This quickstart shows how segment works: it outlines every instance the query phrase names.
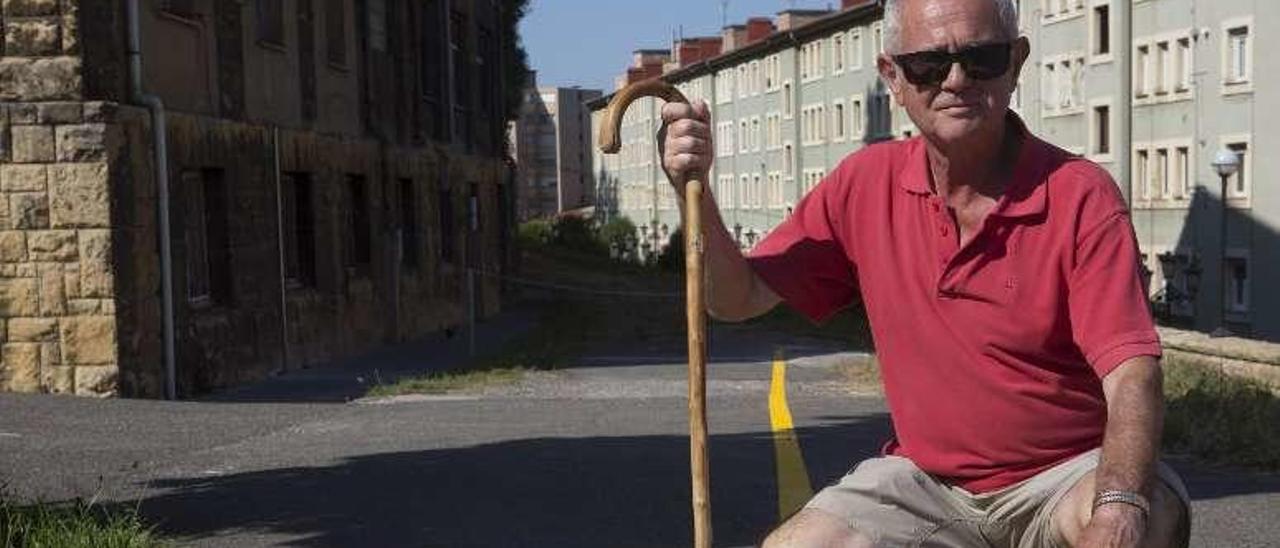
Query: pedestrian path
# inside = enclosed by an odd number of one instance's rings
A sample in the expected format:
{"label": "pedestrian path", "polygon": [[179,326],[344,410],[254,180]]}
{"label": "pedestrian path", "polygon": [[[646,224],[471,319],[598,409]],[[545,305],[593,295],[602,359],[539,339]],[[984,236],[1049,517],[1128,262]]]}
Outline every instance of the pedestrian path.
{"label": "pedestrian path", "polygon": [[476,357],[470,355],[470,335],[463,330],[435,334],[413,341],[381,348],[365,354],[274,376],[254,384],[230,389],[204,397],[201,401],[234,402],[319,402],[342,403],[362,397],[372,385],[390,383],[401,377],[449,369],[500,351],[506,343],[527,332],[535,326],[538,317],[537,310],[519,309],[500,314],[477,324],[475,336]]}

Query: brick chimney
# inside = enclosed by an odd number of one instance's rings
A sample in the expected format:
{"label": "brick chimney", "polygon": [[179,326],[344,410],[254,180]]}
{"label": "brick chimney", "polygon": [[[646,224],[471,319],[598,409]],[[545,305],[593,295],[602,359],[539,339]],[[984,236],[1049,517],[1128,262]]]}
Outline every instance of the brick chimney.
{"label": "brick chimney", "polygon": [[694,37],[681,39],[676,43],[675,60],[679,67],[685,67],[719,55],[721,51],[723,36],[712,36],[708,37]]}
{"label": "brick chimney", "polygon": [[792,9],[779,12],[777,20],[777,31],[782,32],[791,30],[822,18],[833,13],[831,10],[817,10]]}
{"label": "brick chimney", "polygon": [[772,34],[776,30],[773,23],[768,17],[754,17],[749,19],[746,24],[746,43],[753,43],[763,39]]}
{"label": "brick chimney", "polygon": [[746,37],[747,34],[745,25],[729,25],[722,28],[722,52],[726,53],[735,50],[747,44]]}

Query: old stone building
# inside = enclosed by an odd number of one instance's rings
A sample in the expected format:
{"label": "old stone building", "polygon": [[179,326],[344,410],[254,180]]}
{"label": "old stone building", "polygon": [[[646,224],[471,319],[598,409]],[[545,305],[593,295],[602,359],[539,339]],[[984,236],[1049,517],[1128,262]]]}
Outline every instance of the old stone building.
{"label": "old stone building", "polygon": [[[422,336],[466,320],[466,270],[500,272],[508,262],[513,192],[503,145],[502,3],[482,0],[3,0],[0,19],[0,280],[0,382],[6,390],[180,397],[360,353],[378,346]],[[492,314],[501,307],[494,278],[481,276],[477,298],[480,315]]]}

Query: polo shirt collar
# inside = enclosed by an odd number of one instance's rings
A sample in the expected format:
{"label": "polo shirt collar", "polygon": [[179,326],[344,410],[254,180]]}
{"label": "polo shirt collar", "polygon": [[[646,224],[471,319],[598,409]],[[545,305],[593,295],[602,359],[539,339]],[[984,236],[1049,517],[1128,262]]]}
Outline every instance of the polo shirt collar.
{"label": "polo shirt collar", "polygon": [[[1016,113],[1009,111],[1007,115],[1013,127],[1023,138],[1010,184],[989,215],[1010,218],[1026,217],[1042,214],[1047,208],[1047,195],[1042,175],[1042,166],[1048,154],[1047,145],[1028,131],[1024,123]],[[908,192],[920,195],[933,195],[925,141],[923,137],[916,137],[908,145],[907,161],[898,174],[899,185]]]}

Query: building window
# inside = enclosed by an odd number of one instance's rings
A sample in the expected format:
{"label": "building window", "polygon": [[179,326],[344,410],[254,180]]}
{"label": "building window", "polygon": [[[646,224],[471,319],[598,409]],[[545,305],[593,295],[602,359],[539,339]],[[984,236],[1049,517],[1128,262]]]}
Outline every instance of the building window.
{"label": "building window", "polygon": [[1174,190],[1174,198],[1187,198],[1192,175],[1190,160],[1190,147],[1184,146],[1176,147],[1175,165],[1176,175],[1176,184]]}
{"label": "building window", "polygon": [[1228,251],[1229,255],[1225,259],[1226,289],[1225,301],[1228,312],[1239,313],[1248,313],[1250,308],[1250,293],[1249,288],[1250,282],[1248,258],[1241,253]]}
{"label": "building window", "polygon": [[837,141],[843,141],[846,135],[845,116],[845,107],[843,103],[836,102],[833,106],[833,139]]}
{"label": "building window", "polygon": [[1110,119],[1110,105],[1096,105],[1093,110],[1093,134],[1094,136],[1092,153],[1096,155],[1106,155],[1110,154],[1110,132],[1111,128]]}
{"label": "building window", "polygon": [[1194,58],[1192,54],[1190,38],[1182,38],[1177,41],[1177,50],[1175,59],[1174,76],[1176,78],[1175,91],[1181,92],[1190,90],[1191,85],[1193,62]]}
{"label": "building window", "polygon": [[471,183],[469,186],[468,209],[468,227],[472,233],[481,231],[481,212],[479,191],[477,183]]}
{"label": "building window", "polygon": [[255,0],[255,10],[257,21],[257,41],[284,47],[284,26],[283,3],[279,0]]}
{"label": "building window", "polygon": [[417,192],[412,179],[405,178],[399,180],[400,194],[399,198],[401,230],[401,265],[407,268],[416,268],[419,263],[419,233]]}
{"label": "building window", "polygon": [[1227,72],[1225,76],[1227,83],[1237,83],[1246,82],[1251,79],[1251,36],[1249,26],[1238,26],[1227,29],[1226,53],[1227,57],[1225,67]]}
{"label": "building window", "polygon": [[1173,181],[1171,180],[1169,148],[1161,148],[1156,150],[1156,175],[1158,183],[1159,195],[1160,199],[1168,199],[1172,197],[1173,191]]}
{"label": "building window", "polygon": [[1150,72],[1150,46],[1146,45],[1141,45],[1137,47],[1137,54],[1135,57],[1133,69],[1135,71],[1134,78],[1134,95],[1137,97],[1143,97],[1147,95],[1151,87],[1148,80]]}
{"label": "building window", "polygon": [[883,33],[883,27],[882,22],[877,21],[871,25],[872,45],[871,43],[873,55],[878,55],[884,52]]}
{"label": "building window", "polygon": [[783,83],[783,91],[781,100],[784,116],[788,119],[793,118],[793,107],[792,86],[790,82]]}
{"label": "building window", "polygon": [[1110,20],[1109,5],[1105,5],[1094,6],[1093,44],[1092,51],[1094,55],[1099,56],[1109,55],[1111,53],[1110,46]]}
{"label": "building window", "polygon": [[863,138],[865,133],[864,112],[863,100],[862,96],[854,96],[850,101],[851,121],[850,128],[850,132],[853,137],[859,139]]}
{"label": "building window", "polygon": [[301,173],[284,174],[282,204],[285,256],[286,279],[294,285],[314,288],[316,280],[315,220],[312,182],[308,174]]}
{"label": "building window", "polygon": [[843,72],[845,65],[845,58],[847,53],[845,49],[845,42],[843,34],[837,34],[832,40],[832,74],[838,74]]}
{"label": "building window", "polygon": [[357,175],[348,175],[346,180],[347,216],[347,228],[346,265],[360,269],[367,268],[371,263],[372,254],[370,206],[367,185],[364,177]]}
{"label": "building window", "polygon": [[326,0],[325,14],[327,51],[327,58],[329,63],[340,66],[345,66],[347,61],[346,37],[347,33],[345,0]]}
{"label": "building window", "polygon": [[426,123],[428,134],[436,140],[445,140],[447,136],[447,101],[444,100],[445,90],[449,89],[444,52],[444,36],[440,2],[431,0],[422,5],[422,24],[420,72],[420,82],[424,95],[425,108],[428,119]]}
{"label": "building window", "polygon": [[1249,185],[1251,182],[1249,178],[1250,164],[1249,144],[1246,142],[1232,142],[1225,145],[1228,149],[1235,153],[1238,159],[1239,167],[1228,183],[1227,190],[1227,198],[1234,199],[1239,199],[1248,198],[1250,194],[1250,190]]}
{"label": "building window", "polygon": [[748,125],[748,120],[743,119],[739,121],[739,135],[738,144],[739,146],[738,151],[742,153],[748,152],[751,148],[749,128]]}
{"label": "building window", "polygon": [[1146,150],[1137,150],[1133,168],[1134,180],[1134,184],[1139,192],[1135,193],[1144,201],[1149,201],[1152,197],[1151,186],[1151,181],[1149,178],[1149,152]]}
{"label": "building window", "polygon": [[857,28],[850,30],[850,59],[848,63],[851,70],[857,70],[861,69],[863,65],[864,49],[862,35],[862,29]]}
{"label": "building window", "polygon": [[470,71],[471,57],[468,46],[467,20],[463,14],[458,12],[453,12],[450,17],[450,30],[449,34],[450,50],[452,58],[454,95],[452,99],[454,106],[454,135],[456,139],[465,143],[470,143],[469,127],[467,121],[467,108],[470,103]]}
{"label": "building window", "polygon": [[440,190],[439,195],[438,213],[439,231],[441,239],[439,250],[440,259],[444,262],[452,262],[456,255],[455,219],[452,192],[448,190]]}
{"label": "building window", "polygon": [[793,145],[790,143],[786,143],[783,148],[783,156],[782,160],[783,166],[783,172],[789,175],[793,173]]}
{"label": "building window", "polygon": [[196,19],[199,15],[195,0],[160,0],[159,5],[159,9],[169,14],[188,19]]}
{"label": "building window", "polygon": [[187,291],[189,302],[198,305],[229,305],[231,301],[231,262],[227,212],[227,190],[224,184],[221,169],[186,170],[181,175],[184,203]]}

